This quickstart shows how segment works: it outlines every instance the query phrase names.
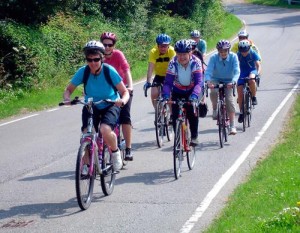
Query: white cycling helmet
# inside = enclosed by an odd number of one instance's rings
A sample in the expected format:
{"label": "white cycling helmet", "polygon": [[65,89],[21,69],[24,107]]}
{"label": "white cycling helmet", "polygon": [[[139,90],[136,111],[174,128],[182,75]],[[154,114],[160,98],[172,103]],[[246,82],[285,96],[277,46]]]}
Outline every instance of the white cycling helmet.
{"label": "white cycling helmet", "polygon": [[84,50],[85,53],[89,51],[100,51],[103,55],[105,51],[105,49],[104,45],[99,41],[93,40],[91,41],[90,41],[87,43],[86,44],[83,50]]}
{"label": "white cycling helmet", "polygon": [[197,30],[193,30],[192,32],[191,30],[190,36],[196,38],[200,38],[201,35],[199,31]]}
{"label": "white cycling helmet", "polygon": [[241,40],[238,45],[238,50],[241,52],[246,52],[250,50],[251,45],[249,41],[250,40]]}
{"label": "white cycling helmet", "polygon": [[238,33],[238,37],[244,37],[248,38],[249,35],[246,30],[242,30]]}

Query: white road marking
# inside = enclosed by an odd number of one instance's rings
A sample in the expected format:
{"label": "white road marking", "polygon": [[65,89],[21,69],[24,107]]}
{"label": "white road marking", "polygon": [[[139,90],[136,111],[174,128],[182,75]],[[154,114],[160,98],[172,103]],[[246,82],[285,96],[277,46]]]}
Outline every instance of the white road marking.
{"label": "white road marking", "polygon": [[53,108],[55,109],[50,109],[45,112],[51,112],[56,111],[60,108]]}
{"label": "white road marking", "polygon": [[0,127],[5,125],[13,123],[19,121],[29,118],[39,115],[40,114],[35,114],[31,115],[18,119],[4,123],[0,124]]}
{"label": "white road marking", "polygon": [[256,137],[254,139],[243,152],[239,158],[235,162],[222,176],[218,182],[214,186],[210,192],[209,192],[190,218],[183,226],[180,231],[180,233],[189,233],[196,223],[198,221],[209,206],[212,201],[217,195],[231,177],[245,160],[251,152],[254,147],[261,138],[272,123],[277,115],[281,110],[292,95],[297,89],[300,84],[300,80],[293,88],[281,103],[272,114]]}

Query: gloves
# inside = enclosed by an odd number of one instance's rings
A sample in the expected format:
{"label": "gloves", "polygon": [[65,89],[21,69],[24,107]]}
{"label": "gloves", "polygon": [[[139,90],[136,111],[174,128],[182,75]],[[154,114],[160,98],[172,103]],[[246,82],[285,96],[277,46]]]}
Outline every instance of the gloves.
{"label": "gloves", "polygon": [[189,98],[190,101],[196,102],[198,100],[198,96],[194,94],[191,94]]}
{"label": "gloves", "polygon": [[144,85],[143,90],[144,88],[144,92],[145,91],[149,88],[151,87],[151,83],[150,82],[146,82]]}
{"label": "gloves", "polygon": [[168,101],[170,98],[171,97],[167,94],[164,94],[162,95],[163,101]]}

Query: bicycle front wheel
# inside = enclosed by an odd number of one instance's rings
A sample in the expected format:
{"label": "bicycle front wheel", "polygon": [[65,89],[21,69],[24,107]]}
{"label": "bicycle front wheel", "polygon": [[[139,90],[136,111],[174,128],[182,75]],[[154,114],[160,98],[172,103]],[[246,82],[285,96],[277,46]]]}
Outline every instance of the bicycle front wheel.
{"label": "bicycle front wheel", "polygon": [[162,109],[163,107],[162,102],[158,101],[156,106],[155,113],[155,122],[156,138],[157,144],[159,148],[161,148],[163,144],[164,130],[164,117],[162,113]]}
{"label": "bicycle front wheel", "polygon": [[107,146],[105,145],[104,144],[103,151],[103,156],[101,164],[102,172],[101,176],[100,174],[101,186],[102,190],[105,195],[107,196],[111,194],[112,194],[114,187],[116,174],[113,168],[111,155]]}
{"label": "bicycle front wheel", "polygon": [[75,179],[76,195],[79,207],[83,210],[84,210],[88,209],[91,203],[93,194],[94,182],[96,174],[96,170],[94,166],[93,168],[93,172],[94,173],[90,174],[85,171],[83,171],[85,166],[90,162],[88,161],[92,161],[91,154],[91,142],[86,142],[82,143],[78,151],[76,166]]}
{"label": "bicycle front wheel", "polygon": [[182,135],[184,133],[182,127],[182,123],[181,121],[177,121],[176,123],[176,127],[174,141],[173,153],[174,171],[175,179],[178,179],[180,175],[183,158],[183,154]]}

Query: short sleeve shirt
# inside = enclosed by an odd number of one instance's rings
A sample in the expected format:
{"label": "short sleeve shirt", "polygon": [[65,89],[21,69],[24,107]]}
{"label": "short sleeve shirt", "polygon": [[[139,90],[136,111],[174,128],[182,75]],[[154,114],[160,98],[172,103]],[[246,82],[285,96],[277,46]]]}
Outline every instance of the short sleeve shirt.
{"label": "short sleeve shirt", "polygon": [[[104,78],[103,63],[102,65],[102,69],[100,73],[101,74],[95,75],[91,73],[90,74],[87,81],[85,90],[86,90],[85,100],[86,102],[88,98],[92,97],[94,101],[98,101],[106,99],[116,100],[116,99],[120,98],[119,94],[117,93],[112,85],[107,82],[105,76]],[[83,84],[83,78],[84,74],[85,66],[83,66],[77,71],[71,80],[71,83],[76,86]],[[112,66],[108,65],[111,79],[114,86],[118,85],[122,80],[122,79],[116,70]],[[98,109],[102,109],[108,106],[109,104],[103,102],[96,106]]]}
{"label": "short sleeve shirt", "polygon": [[161,55],[159,52],[159,49],[157,45],[153,48],[152,48],[149,54],[149,59],[147,60],[151,63],[155,64],[155,66],[154,71],[155,75],[164,76],[166,75],[166,70],[167,72],[168,65],[171,60],[175,55],[176,54],[174,48],[171,46],[169,46],[169,48],[166,54]]}

